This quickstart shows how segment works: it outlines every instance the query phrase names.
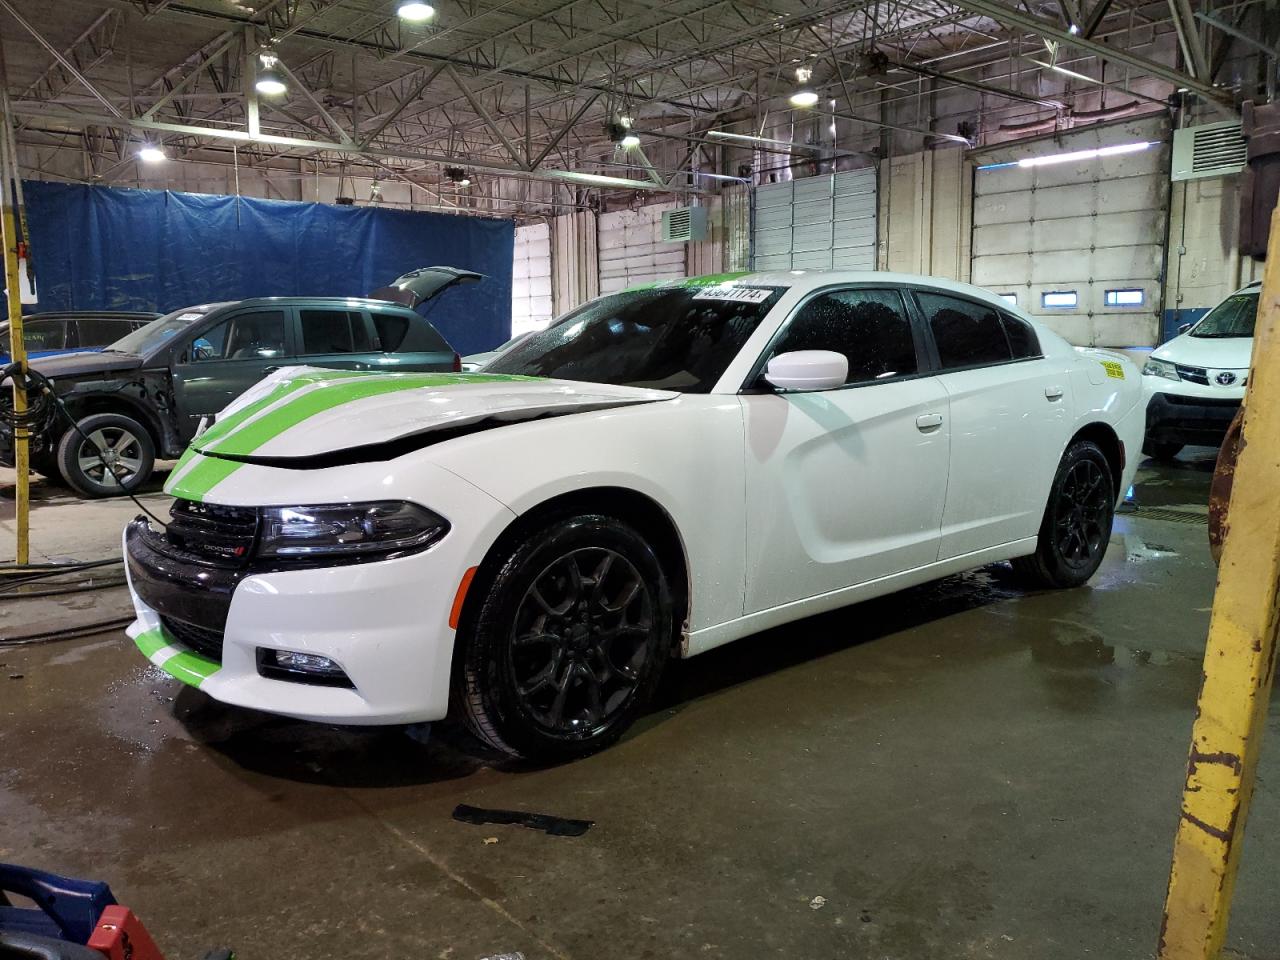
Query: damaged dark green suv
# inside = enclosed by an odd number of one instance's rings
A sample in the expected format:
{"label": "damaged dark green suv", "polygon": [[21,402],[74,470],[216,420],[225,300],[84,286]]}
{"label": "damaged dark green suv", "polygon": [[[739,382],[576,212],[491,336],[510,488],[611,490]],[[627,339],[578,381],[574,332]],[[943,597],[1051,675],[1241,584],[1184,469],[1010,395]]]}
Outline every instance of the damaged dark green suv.
{"label": "damaged dark green suv", "polygon": [[[132,491],[148,479],[155,460],[179,457],[203,418],[215,414],[267,374],[289,364],[369,371],[447,371],[460,369],[460,358],[444,338],[414,308],[456,284],[479,281],[482,275],[450,267],[430,267],[410,272],[366,298],[262,298],[193,306],[162,316],[96,353],[79,353],[36,360],[30,366],[51,380],[79,430],[73,429],[67,417],[55,410],[32,433],[31,465],[45,477],[60,478],[84,496],[105,497]],[[13,434],[0,416],[0,464],[14,465]],[[13,402],[5,388],[0,403]]]}

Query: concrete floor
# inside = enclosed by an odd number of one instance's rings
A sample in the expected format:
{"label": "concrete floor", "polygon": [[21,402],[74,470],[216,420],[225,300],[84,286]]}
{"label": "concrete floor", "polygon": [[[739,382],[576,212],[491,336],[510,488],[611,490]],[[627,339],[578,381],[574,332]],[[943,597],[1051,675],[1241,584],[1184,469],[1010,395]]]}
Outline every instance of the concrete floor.
{"label": "concrete floor", "polygon": [[[583,762],[553,769],[498,768],[469,759],[439,727],[425,743],[403,731],[359,732],[323,728],[220,706],[147,666],[121,634],[0,651],[0,859],[109,880],[173,958],[195,958],[209,945],[232,944],[243,960],[416,957],[467,960],[516,949],[533,958],[1019,958],[1150,958],[1156,939],[1214,582],[1203,526],[1142,517],[1121,517],[1104,567],[1090,587],[1066,593],[1025,594],[999,566],[795,624],[674,665],[657,708],[618,747]],[[1280,874],[1280,746],[1264,752],[1231,930],[1230,949],[1247,958],[1280,957],[1280,920],[1273,897]],[[43,556],[108,556],[132,504],[85,504],[42,489],[35,538]],[[1143,467],[1139,503],[1203,512],[1212,461],[1196,450],[1172,467]],[[120,608],[119,590],[53,601],[5,601],[0,634],[106,616]],[[467,826],[449,817],[458,802],[595,819],[585,837],[558,839],[516,827]],[[11,524],[12,504],[0,498],[0,525]]]}

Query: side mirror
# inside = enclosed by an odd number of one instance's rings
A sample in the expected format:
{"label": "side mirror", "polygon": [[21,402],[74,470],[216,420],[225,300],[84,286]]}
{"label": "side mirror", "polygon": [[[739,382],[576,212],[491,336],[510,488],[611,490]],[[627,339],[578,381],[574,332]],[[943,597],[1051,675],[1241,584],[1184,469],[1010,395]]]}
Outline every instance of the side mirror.
{"label": "side mirror", "polygon": [[1177,332],[1180,335],[1186,333],[1193,325],[1192,323],[1189,322],[1178,325]]}
{"label": "side mirror", "polygon": [[848,360],[844,355],[833,351],[815,350],[802,350],[780,354],[770,359],[763,378],[776,388],[794,391],[813,391],[833,389],[844,385],[848,374]]}

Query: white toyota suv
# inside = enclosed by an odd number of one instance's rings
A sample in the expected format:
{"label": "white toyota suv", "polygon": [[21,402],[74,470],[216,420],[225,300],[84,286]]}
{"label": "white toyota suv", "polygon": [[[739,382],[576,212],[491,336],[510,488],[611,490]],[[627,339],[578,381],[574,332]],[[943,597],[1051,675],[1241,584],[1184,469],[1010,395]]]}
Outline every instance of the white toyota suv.
{"label": "white toyota suv", "polygon": [[1219,446],[1243,398],[1249,371],[1255,323],[1261,284],[1259,280],[1235,292],[1175,338],[1156,349],[1143,367],[1143,383],[1148,397],[1144,451],[1158,459],[1171,459],[1187,444]]}

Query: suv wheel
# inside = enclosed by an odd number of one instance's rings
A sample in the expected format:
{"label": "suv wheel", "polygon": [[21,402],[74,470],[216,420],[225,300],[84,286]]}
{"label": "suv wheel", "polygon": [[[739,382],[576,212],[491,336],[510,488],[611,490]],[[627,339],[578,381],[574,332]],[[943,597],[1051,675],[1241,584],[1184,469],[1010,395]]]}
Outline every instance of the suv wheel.
{"label": "suv wheel", "polygon": [[484,583],[477,582],[479,604],[459,627],[459,668],[455,674],[455,701],[469,730],[489,746],[509,755],[540,761],[563,761],[585,756],[613,743],[641,714],[652,697],[674,640],[673,600],[666,575],[651,545],[629,525],[606,515],[588,514],[560,518],[508,548]]}
{"label": "suv wheel", "polygon": [[105,413],[90,415],[78,421],[78,429],[69,429],[58,444],[57,463],[62,476],[71,487],[84,496],[97,498],[120,495],[137,489],[151,475],[155,455],[154,444],[146,428],[132,418],[120,414]]}
{"label": "suv wheel", "polygon": [[1109,542],[1113,523],[1116,497],[1109,463],[1099,447],[1092,442],[1081,440],[1071,445],[1063,456],[1053,482],[1038,537],[1037,550],[1033,555],[1014,560],[1014,569],[1034,585],[1052,588],[1069,588],[1083,585],[1093,574],[1101,563]]}

